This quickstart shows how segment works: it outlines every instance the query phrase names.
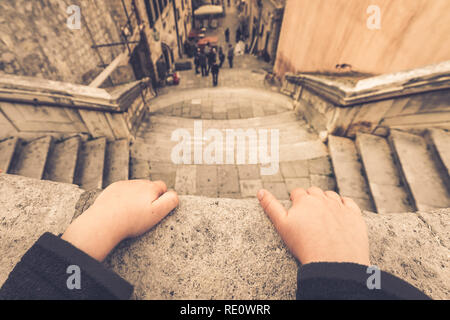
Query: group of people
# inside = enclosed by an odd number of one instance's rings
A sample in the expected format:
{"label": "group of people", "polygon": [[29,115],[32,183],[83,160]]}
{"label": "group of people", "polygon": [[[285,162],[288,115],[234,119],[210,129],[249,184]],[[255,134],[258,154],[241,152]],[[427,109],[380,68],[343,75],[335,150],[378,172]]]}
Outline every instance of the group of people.
{"label": "group of people", "polygon": [[[222,67],[226,57],[224,51],[221,46],[217,48],[209,44],[205,47],[201,48],[197,48],[197,51],[194,56],[195,71],[197,75],[201,73],[202,77],[206,77],[210,75],[209,74],[211,71],[213,82],[213,86],[218,86],[218,79],[219,71]],[[233,46],[229,43],[228,48],[227,56],[230,68],[233,68],[234,50]]]}

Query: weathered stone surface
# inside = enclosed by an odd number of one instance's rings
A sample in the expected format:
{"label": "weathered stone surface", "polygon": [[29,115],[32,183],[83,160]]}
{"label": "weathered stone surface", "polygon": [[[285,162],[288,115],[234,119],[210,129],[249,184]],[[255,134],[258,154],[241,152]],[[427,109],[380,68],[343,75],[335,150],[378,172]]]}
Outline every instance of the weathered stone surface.
{"label": "weathered stone surface", "polygon": [[[122,242],[106,260],[104,264],[135,285],[134,298],[140,299],[295,299],[297,272],[297,262],[288,251],[256,200],[213,199],[193,196],[180,196],[180,206],[157,226],[139,238]],[[431,212],[395,214],[382,214],[364,213],[370,238],[371,263],[408,281],[435,299],[448,299],[450,292],[450,268],[448,243],[449,233],[448,219],[450,208]],[[0,216],[0,283],[4,282],[8,274],[24,253],[43,232],[62,233],[71,220],[75,210],[75,216],[88,208],[94,201],[100,190],[84,192],[76,186],[7,175],[0,175],[0,204],[3,209]],[[283,205],[289,206],[289,202],[284,200]]]}
{"label": "weathered stone surface", "polygon": [[0,143],[0,170],[3,172],[7,172],[8,169],[11,163],[18,140],[17,138],[12,138],[5,140]]}
{"label": "weathered stone surface", "polygon": [[365,210],[374,211],[373,206],[371,205],[368,187],[362,172],[361,164],[359,161],[357,152],[353,141],[347,138],[333,136],[329,136],[328,145],[336,179],[338,190],[341,195],[353,198],[364,200],[356,202]]}
{"label": "weathered stone surface", "polygon": [[44,179],[58,182],[69,183],[73,183],[74,176],[75,172],[79,149],[81,144],[81,137],[76,136],[54,145],[48,157],[48,158],[44,174]]}
{"label": "weathered stone surface", "polygon": [[16,155],[13,159],[10,165],[9,173],[15,174],[37,179],[41,179],[43,175],[50,147],[52,141],[52,137],[48,136],[27,143],[23,142],[22,144],[17,146],[18,151]]}
{"label": "weathered stone surface", "polygon": [[128,141],[124,139],[107,143],[105,158],[104,176],[103,183],[103,187],[106,187],[111,184],[118,181],[125,180],[129,180],[129,167],[130,157]]}
{"label": "weathered stone surface", "polygon": [[450,196],[444,182],[441,178],[441,174],[438,170],[429,152],[425,139],[420,136],[393,130],[389,138],[401,167],[401,172],[415,205],[416,209],[427,211],[433,208],[445,208],[450,207]]}
{"label": "weathered stone surface", "polygon": [[357,134],[356,144],[361,158],[371,194],[378,213],[393,212],[411,212],[413,209],[409,202],[407,193],[402,185],[400,175],[396,166],[388,143],[386,139],[378,136],[366,134]]}
{"label": "weathered stone surface", "polygon": [[105,138],[94,139],[96,140],[87,141],[82,144],[78,160],[74,182],[82,188],[86,190],[94,189],[103,187],[103,175],[105,158],[106,144],[107,143]]}
{"label": "weathered stone surface", "polygon": [[22,256],[43,233],[47,231],[57,234],[62,233],[71,222],[77,201],[83,192],[78,186],[32,179],[14,175],[0,174],[0,287],[6,279],[9,273]]}

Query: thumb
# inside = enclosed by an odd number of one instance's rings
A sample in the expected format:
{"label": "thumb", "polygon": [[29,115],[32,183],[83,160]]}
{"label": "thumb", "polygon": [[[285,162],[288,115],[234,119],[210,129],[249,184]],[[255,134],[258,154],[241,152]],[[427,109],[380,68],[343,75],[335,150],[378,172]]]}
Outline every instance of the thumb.
{"label": "thumb", "polygon": [[259,201],[262,207],[267,214],[277,230],[280,232],[280,227],[281,229],[284,219],[287,215],[287,211],[275,197],[268,191],[264,189],[260,189],[257,195]]}

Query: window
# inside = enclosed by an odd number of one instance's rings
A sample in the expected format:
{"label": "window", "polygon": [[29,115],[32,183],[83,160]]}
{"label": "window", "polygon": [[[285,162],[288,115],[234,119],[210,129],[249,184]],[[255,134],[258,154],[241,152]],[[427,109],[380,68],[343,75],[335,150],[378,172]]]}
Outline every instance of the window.
{"label": "window", "polygon": [[150,0],[145,0],[145,4],[148,17],[150,25],[150,28],[153,28],[154,26],[154,19],[150,2]]}

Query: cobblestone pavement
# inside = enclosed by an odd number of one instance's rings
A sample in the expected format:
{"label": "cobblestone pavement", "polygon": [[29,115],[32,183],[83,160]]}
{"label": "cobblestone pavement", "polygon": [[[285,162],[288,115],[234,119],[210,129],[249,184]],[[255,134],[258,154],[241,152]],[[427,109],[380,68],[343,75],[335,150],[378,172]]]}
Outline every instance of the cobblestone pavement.
{"label": "cobblestone pavement", "polygon": [[[230,69],[226,61],[220,72],[218,87],[213,88],[211,74],[208,78],[195,74],[195,70],[180,71],[181,81],[179,85],[167,87],[159,90],[159,96],[154,99],[139,131],[135,142],[131,150],[132,175],[136,178],[147,178],[165,181],[169,188],[174,188],[179,194],[229,198],[253,198],[261,187],[268,189],[281,199],[288,199],[290,191],[297,187],[307,187],[314,185],[329,190],[335,190],[336,186],[327,149],[312,129],[294,113],[291,99],[278,93],[278,88],[267,87],[264,82],[265,71],[271,66],[248,54],[235,57],[235,67]],[[217,129],[225,138],[227,130],[244,130],[253,129],[258,135],[263,129],[279,131],[279,170],[273,175],[261,175],[261,167],[268,167],[259,160],[254,164],[249,164],[251,156],[259,151],[250,147],[250,142],[240,145],[236,142],[231,148],[234,153],[235,164],[195,164],[190,154],[190,164],[175,165],[171,157],[173,149],[180,142],[171,140],[174,130],[183,129],[193,138],[187,143],[193,151],[200,144],[203,151],[211,143],[202,136],[196,136],[194,129],[194,122],[201,122],[204,129]],[[226,25],[236,25],[237,17],[228,12],[227,18],[221,21],[221,27],[217,30],[220,39],[224,44],[223,33]],[[240,151],[245,154],[244,164],[237,164],[237,155]],[[227,145],[223,151],[225,157],[231,149]],[[234,40],[234,27],[230,38]]]}

